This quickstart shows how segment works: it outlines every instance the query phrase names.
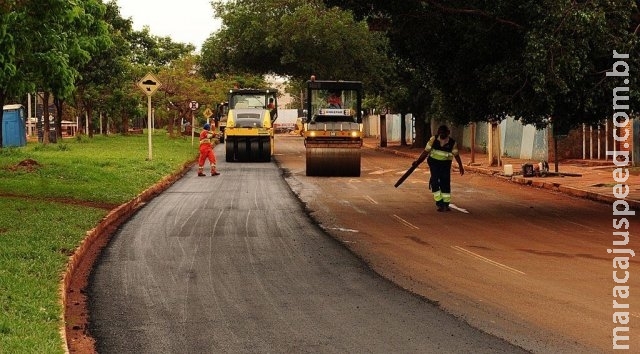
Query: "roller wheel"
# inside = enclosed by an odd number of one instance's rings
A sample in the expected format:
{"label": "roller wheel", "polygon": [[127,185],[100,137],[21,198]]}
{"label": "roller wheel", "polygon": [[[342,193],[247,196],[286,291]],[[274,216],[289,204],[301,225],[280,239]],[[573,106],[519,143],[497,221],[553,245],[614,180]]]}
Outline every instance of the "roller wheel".
{"label": "roller wheel", "polygon": [[260,154],[261,142],[258,140],[252,139],[250,142],[250,149],[248,152],[249,157],[249,161],[260,161],[259,156],[260,158]]}
{"label": "roller wheel", "polygon": [[272,161],[271,160],[271,141],[270,139],[266,139],[261,141],[261,145],[259,161],[268,162]]}
{"label": "roller wheel", "polygon": [[248,148],[249,150],[250,146],[247,141],[247,139],[238,139],[237,142],[237,154],[236,156],[238,161],[245,162],[249,160],[249,153]]}
{"label": "roller wheel", "polygon": [[225,143],[226,153],[226,162],[233,162],[235,159],[234,148],[234,144],[233,140],[229,140]]}

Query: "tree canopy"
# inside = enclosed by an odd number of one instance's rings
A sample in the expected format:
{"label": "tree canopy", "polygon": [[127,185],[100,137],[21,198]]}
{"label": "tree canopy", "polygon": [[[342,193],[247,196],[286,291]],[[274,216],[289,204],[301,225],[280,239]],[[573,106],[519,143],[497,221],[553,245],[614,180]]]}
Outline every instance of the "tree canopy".
{"label": "tree canopy", "polygon": [[[0,3],[0,105],[8,100],[21,100],[26,93],[43,92],[55,96],[60,117],[64,101],[73,106],[75,116],[91,115],[93,109],[112,115],[120,115],[121,121],[117,128],[125,131],[129,121],[137,115],[142,116],[144,95],[137,90],[136,82],[148,72],[167,76],[167,84],[154,99],[162,107],[196,97],[208,104],[218,101],[230,85],[264,85],[263,75],[272,74],[291,78],[297,91],[312,74],[321,79],[359,80],[365,83],[369,108],[389,107],[398,112],[410,112],[423,119],[447,120],[462,124],[473,121],[499,120],[508,115],[542,127],[551,120],[558,125],[569,126],[581,123],[597,123],[612,115],[612,90],[622,84],[629,86],[629,107],[637,107],[640,100],[638,86],[640,14],[637,1],[596,0],[592,1],[555,0],[496,1],[474,0],[410,0],[399,2],[380,0],[213,0],[211,4],[223,27],[207,39],[200,55],[191,56],[195,48],[191,44],[175,43],[170,38],[153,36],[147,27],[138,32],[131,29],[131,20],[122,18],[116,1],[80,0],[71,2],[23,0],[13,0]],[[628,81],[607,77],[614,63],[613,52],[629,54],[624,60],[630,67]]]}
{"label": "tree canopy", "polygon": [[[510,114],[526,123],[545,125],[549,118],[567,125],[598,122],[611,115],[612,106],[611,91],[619,82],[607,80],[606,73],[615,61],[612,57],[613,50],[631,55],[628,61],[632,73],[639,69],[638,36],[639,15],[637,2],[604,0],[591,1],[551,0],[503,1],[461,0],[448,1],[410,0],[399,3],[382,0],[326,0],[327,6],[336,6],[353,11],[357,17],[375,24],[383,23],[395,55],[406,60],[410,67],[424,73],[425,84],[439,99],[436,103],[436,113],[458,123],[501,119]],[[638,87],[639,80],[638,74],[628,78],[630,87]],[[637,90],[630,98],[636,108],[639,101]]]}
{"label": "tree canopy", "polygon": [[[51,96],[57,109],[55,116],[56,132],[60,136],[62,119],[89,120],[80,123],[92,135],[97,122],[102,122],[101,131],[118,131],[126,133],[130,123],[142,121],[146,116],[146,97],[135,84],[149,71],[164,78],[167,82],[153,98],[154,104],[161,108],[156,116],[158,124],[170,124],[174,121],[168,118],[166,107],[172,107],[170,103],[198,100],[204,107],[220,100],[233,82],[254,81],[255,76],[230,76],[215,82],[204,79],[200,72],[194,45],[174,42],[170,37],[154,36],[147,27],[139,31],[132,30],[132,20],[123,18],[115,0],[42,1],[28,0],[13,0],[0,3],[0,105],[8,101],[26,103],[26,93],[38,93],[41,102],[48,102]],[[45,119],[37,125],[43,143],[48,143],[49,120]],[[49,104],[44,104],[38,118],[49,116]],[[0,134],[2,126],[2,112],[0,112]]]}
{"label": "tree canopy", "polygon": [[257,1],[253,0],[223,1],[217,0],[212,2],[217,17],[222,18],[222,28],[208,39],[203,46],[201,66],[207,77],[213,78],[220,73],[246,72],[277,75],[291,77],[298,80],[306,80],[312,75],[325,80],[362,80],[372,84],[380,84],[384,70],[388,66],[387,55],[380,55],[388,45],[385,37],[377,33],[370,32],[365,22],[356,22],[351,13],[335,8],[327,8],[320,0],[269,0]]}

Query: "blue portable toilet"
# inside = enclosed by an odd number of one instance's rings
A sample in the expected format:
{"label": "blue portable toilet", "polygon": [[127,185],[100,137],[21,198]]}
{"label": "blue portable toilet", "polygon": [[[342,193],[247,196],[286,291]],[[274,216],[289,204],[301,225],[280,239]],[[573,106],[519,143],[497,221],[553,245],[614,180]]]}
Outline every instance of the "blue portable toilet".
{"label": "blue portable toilet", "polygon": [[26,133],[25,129],[26,125],[25,116],[25,111],[23,106],[19,104],[12,104],[3,106],[2,131],[2,147],[19,146],[26,146]]}

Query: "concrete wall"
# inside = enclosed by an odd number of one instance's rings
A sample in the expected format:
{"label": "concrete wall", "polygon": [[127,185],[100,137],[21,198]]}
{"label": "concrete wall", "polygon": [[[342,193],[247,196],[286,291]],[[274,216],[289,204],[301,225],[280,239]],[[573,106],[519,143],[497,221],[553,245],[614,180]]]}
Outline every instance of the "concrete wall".
{"label": "concrete wall", "polygon": [[[547,135],[547,129],[536,130],[535,126],[529,125],[522,125],[520,121],[514,120],[511,116],[500,123],[500,144],[501,156],[524,159],[531,159],[537,161],[544,160],[548,160]],[[487,149],[489,129],[489,123],[476,123],[475,146],[475,151],[481,153],[487,153]],[[471,126],[468,125],[463,127],[462,147],[469,150],[471,149]]]}
{"label": "concrete wall", "polygon": [[[401,142],[401,114],[386,114],[387,142]],[[370,115],[363,118],[364,132],[366,137],[380,137],[380,115]],[[414,131],[413,128],[413,116],[410,114],[405,115],[406,132],[405,137],[408,145],[413,142]]]}
{"label": "concrete wall", "polygon": [[[488,135],[488,124],[482,123],[476,123],[475,144],[475,151],[479,153],[487,153]],[[470,125],[463,127],[462,137],[461,140],[455,132],[460,128],[455,126],[452,130],[452,134],[454,134],[457,138],[459,142],[459,147],[461,147],[470,150],[471,148],[471,136],[472,130]]]}
{"label": "concrete wall", "polygon": [[[500,136],[501,156],[539,161],[554,161],[554,141],[551,128],[537,130],[534,125],[524,125],[518,120],[509,117],[500,123]],[[587,126],[572,130],[567,136],[562,136],[557,139],[559,160],[568,159],[607,159],[606,150],[613,150],[613,144],[612,121],[602,124],[598,132],[597,126],[591,128]],[[400,114],[387,114],[386,118],[387,142],[399,142],[401,130]],[[489,127],[489,123],[476,123],[475,144],[475,151],[479,153],[487,153],[487,148]],[[640,118],[635,118],[631,123],[631,132],[633,139],[629,139],[630,150],[637,155],[633,160],[636,165],[640,165]],[[471,125],[460,127],[452,127],[452,136],[458,141],[461,148],[470,150],[471,140]],[[365,137],[380,137],[380,115],[371,115],[363,118]],[[406,125],[406,140],[409,145],[413,143],[414,137],[412,115],[408,113],[405,117]],[[618,136],[623,136],[625,132],[619,132]]]}

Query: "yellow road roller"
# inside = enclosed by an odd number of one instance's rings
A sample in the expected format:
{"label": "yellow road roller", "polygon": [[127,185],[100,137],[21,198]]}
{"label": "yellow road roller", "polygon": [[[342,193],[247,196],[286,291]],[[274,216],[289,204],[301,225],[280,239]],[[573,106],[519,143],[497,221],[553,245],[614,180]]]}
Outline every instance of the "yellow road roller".
{"label": "yellow road roller", "polygon": [[226,162],[270,162],[274,149],[274,136],[273,123],[277,117],[277,89],[231,89],[229,93],[228,102],[229,108],[224,135]]}
{"label": "yellow road roller", "polygon": [[307,83],[307,95],[305,124],[303,133],[306,152],[306,176],[361,176],[361,151],[363,140],[362,109],[363,84],[358,81],[320,81],[312,77]]}

